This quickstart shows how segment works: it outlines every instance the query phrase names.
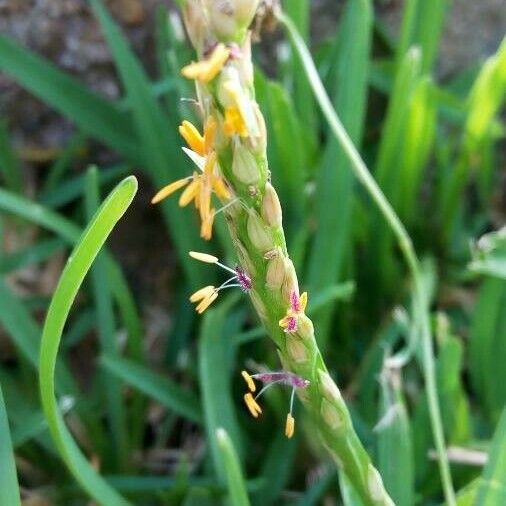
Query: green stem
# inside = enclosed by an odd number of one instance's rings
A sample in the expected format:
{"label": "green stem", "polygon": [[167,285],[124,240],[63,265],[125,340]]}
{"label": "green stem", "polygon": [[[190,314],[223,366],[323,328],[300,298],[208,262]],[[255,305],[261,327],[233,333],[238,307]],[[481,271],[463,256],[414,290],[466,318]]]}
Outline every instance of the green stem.
{"label": "green stem", "polygon": [[302,39],[290,19],[280,12],[278,18],[286,28],[299,55],[304,64],[303,67],[314,93],[316,99],[333,133],[348,157],[355,175],[364,186],[391,228],[398,241],[401,250],[413,278],[416,304],[416,316],[420,319],[423,371],[426,387],[432,429],[438,458],[438,462],[446,501],[449,506],[456,505],[455,497],[445,444],[435,376],[434,355],[427,303],[418,259],[416,255],[409,235],[390,204],[375,181],[340,121],[325,90],[311,56]]}

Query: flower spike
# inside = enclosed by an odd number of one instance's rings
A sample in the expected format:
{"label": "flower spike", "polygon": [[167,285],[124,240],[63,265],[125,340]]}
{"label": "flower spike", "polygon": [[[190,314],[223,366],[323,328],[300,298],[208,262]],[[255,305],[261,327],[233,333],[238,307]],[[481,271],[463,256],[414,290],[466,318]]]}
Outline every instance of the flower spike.
{"label": "flower spike", "polygon": [[[250,391],[244,395],[244,400],[248,409],[253,417],[257,418],[262,412],[257,400],[267,389],[276,384],[289,385],[292,389],[290,400],[290,408],[287,416],[285,428],[285,434],[287,438],[292,438],[295,430],[295,420],[293,416],[293,407],[295,395],[295,391],[299,389],[304,389],[308,387],[310,383],[309,381],[292,373],[284,371],[269,372],[250,375],[248,372],[243,370],[241,374],[245,380]],[[254,380],[262,382],[264,386],[254,398],[252,394],[256,391]]]}

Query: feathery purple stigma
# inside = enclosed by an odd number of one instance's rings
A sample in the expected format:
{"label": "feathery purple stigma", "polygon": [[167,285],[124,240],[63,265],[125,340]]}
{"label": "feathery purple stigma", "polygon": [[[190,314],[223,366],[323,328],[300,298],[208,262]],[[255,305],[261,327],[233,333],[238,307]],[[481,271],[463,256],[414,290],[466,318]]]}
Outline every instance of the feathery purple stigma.
{"label": "feathery purple stigma", "polygon": [[252,287],[252,283],[250,278],[240,266],[236,266],[235,268],[235,272],[237,277],[237,279],[243,290],[244,291],[249,291]]}
{"label": "feathery purple stigma", "polygon": [[288,333],[292,333],[297,331],[298,326],[298,322],[296,317],[294,316],[291,316],[287,317],[287,324],[284,330],[284,332]]}
{"label": "feathery purple stigma", "polygon": [[297,313],[301,311],[300,300],[298,295],[295,290],[293,290],[290,295],[290,305],[292,310]]}
{"label": "feathery purple stigma", "polygon": [[292,387],[298,389],[304,389],[308,387],[310,383],[309,381],[301,377],[289,372],[283,371],[276,371],[274,372],[260,373],[252,375],[252,377],[261,382],[265,384],[274,383],[281,383]]}

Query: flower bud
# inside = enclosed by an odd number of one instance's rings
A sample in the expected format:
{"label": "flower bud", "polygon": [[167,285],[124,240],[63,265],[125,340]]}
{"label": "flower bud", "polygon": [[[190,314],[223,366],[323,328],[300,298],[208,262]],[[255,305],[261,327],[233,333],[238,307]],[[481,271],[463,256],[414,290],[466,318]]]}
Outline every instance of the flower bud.
{"label": "flower bud", "polygon": [[265,192],[263,201],[262,206],[262,216],[267,223],[271,226],[281,226],[282,222],[282,211],[278,195],[273,187],[270,183],[266,183],[265,188]]}
{"label": "flower bud", "polygon": [[303,343],[297,338],[292,337],[287,340],[286,347],[287,345],[287,351],[290,357],[294,362],[299,363],[307,362],[308,358],[307,351]]}
{"label": "flower bud", "polygon": [[183,12],[184,23],[186,27],[188,35],[192,44],[197,50],[200,53],[203,47],[203,43],[207,36],[207,29],[205,16],[200,5],[200,1],[196,0],[186,0]]}
{"label": "flower bud", "polygon": [[338,411],[334,405],[324,398],[321,404],[321,415],[326,424],[332,429],[337,429],[343,426],[343,421]]}
{"label": "flower bud", "polygon": [[329,401],[334,402],[342,398],[339,390],[337,386],[328,373],[320,369],[318,370],[319,382],[319,389],[321,394]]}
{"label": "flower bud", "polygon": [[243,36],[245,31],[251,22],[258,6],[258,0],[204,0],[204,4],[210,26],[217,38],[225,41],[236,40]]}
{"label": "flower bud", "polygon": [[295,292],[298,296],[299,292],[298,282],[296,272],[293,263],[290,259],[285,259],[285,279],[283,284],[282,291],[283,298],[290,302],[291,293]]}
{"label": "flower bud", "polygon": [[251,152],[240,142],[235,142],[232,165],[232,171],[239,181],[247,185],[256,184],[259,180],[260,176],[257,161]]}
{"label": "flower bud", "polygon": [[279,289],[282,287],[285,277],[285,260],[283,256],[279,255],[269,260],[266,275],[266,287],[270,289]]}
{"label": "flower bud", "polygon": [[298,314],[298,322],[297,335],[301,338],[307,341],[314,339],[314,327],[311,319],[304,314]]}
{"label": "flower bud", "polygon": [[274,247],[273,240],[270,232],[256,211],[250,209],[247,224],[247,228],[248,236],[254,247],[263,254]]}

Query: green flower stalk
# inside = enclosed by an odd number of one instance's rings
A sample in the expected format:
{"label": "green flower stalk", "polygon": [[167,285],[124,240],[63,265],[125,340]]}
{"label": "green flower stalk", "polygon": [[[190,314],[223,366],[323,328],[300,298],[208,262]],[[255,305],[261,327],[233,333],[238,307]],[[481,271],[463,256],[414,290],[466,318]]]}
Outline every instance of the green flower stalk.
{"label": "green flower stalk", "polygon": [[[223,265],[213,255],[191,252],[194,259],[221,266],[234,275],[219,287],[209,286],[201,289],[191,296],[201,314],[217,298],[220,291],[230,286],[239,286],[248,293],[255,309],[277,348],[284,371],[283,381],[291,384],[316,425],[323,443],[366,505],[392,505],[381,479],[354,430],[349,412],[338,388],[330,376],[317,345],[312,321],[304,313],[309,295],[300,292],[296,271],[287,251],[282,222],[282,210],[278,196],[270,181],[270,173],[266,153],[267,137],[264,119],[255,99],[251,53],[251,34],[248,29],[258,6],[258,0],[187,0],[182,6],[186,27],[199,59],[183,68],[182,75],[195,80],[197,96],[204,127],[203,135],[186,120],[179,130],[189,147],[183,149],[197,167],[192,175],[170,184],[159,192],[152,201],[157,202],[185,186],[179,202],[182,207],[193,201],[202,221],[201,236],[207,239],[211,238],[213,221],[217,213],[222,212],[225,216],[240,265],[235,270]],[[285,432],[291,438],[295,422],[290,411]],[[247,393],[247,406],[258,414],[259,407],[251,402],[252,396]],[[213,206],[213,192],[222,205],[217,211]],[[295,388],[296,382],[303,382],[304,388]]]}

